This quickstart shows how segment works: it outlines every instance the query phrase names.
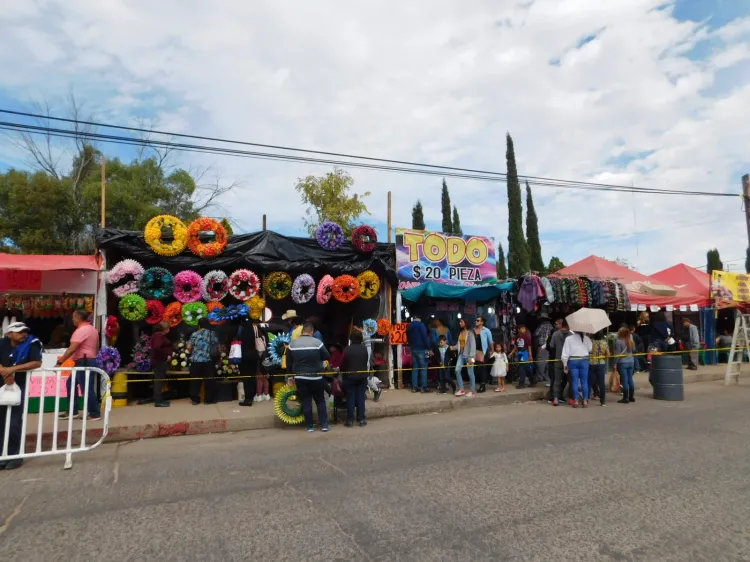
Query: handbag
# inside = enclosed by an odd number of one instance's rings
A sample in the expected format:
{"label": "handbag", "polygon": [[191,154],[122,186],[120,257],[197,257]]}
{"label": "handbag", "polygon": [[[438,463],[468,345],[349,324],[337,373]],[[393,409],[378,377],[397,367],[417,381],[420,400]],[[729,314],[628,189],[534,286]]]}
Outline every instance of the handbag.
{"label": "handbag", "polygon": [[22,392],[19,386],[15,383],[9,385],[7,384],[0,387],[0,406],[18,406],[21,404],[22,396]]}
{"label": "handbag", "polygon": [[266,347],[265,340],[259,332],[257,325],[253,325],[255,349],[260,354],[266,351]]}
{"label": "handbag", "polygon": [[242,359],[242,341],[236,340],[231,343],[228,358],[230,364],[236,365],[240,363]]}

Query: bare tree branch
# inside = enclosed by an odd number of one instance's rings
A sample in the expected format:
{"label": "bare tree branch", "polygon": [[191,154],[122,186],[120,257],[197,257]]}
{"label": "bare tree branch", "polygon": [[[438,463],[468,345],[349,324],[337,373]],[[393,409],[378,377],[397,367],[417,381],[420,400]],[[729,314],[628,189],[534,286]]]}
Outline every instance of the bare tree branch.
{"label": "bare tree branch", "polygon": [[220,209],[225,212],[227,209],[217,201],[222,196],[236,189],[243,187],[243,182],[236,180],[229,183],[223,183],[221,174],[217,172],[213,173],[211,178],[205,181],[201,181],[211,168],[210,166],[196,177],[196,192],[193,197],[195,210],[202,214],[206,210],[210,208]]}

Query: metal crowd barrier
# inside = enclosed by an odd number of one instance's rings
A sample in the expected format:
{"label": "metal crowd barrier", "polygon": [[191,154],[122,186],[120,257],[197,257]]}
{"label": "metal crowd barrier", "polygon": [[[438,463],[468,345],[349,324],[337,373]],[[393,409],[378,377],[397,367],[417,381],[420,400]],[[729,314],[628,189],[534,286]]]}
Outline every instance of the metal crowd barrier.
{"label": "metal crowd barrier", "polygon": [[[99,446],[107,436],[109,419],[112,405],[110,378],[104,370],[95,367],[63,368],[40,369],[27,372],[22,405],[14,407],[7,407],[5,415],[5,427],[0,454],[0,461],[5,461],[55,455],[65,455],[64,469],[70,469],[72,465],[72,454],[89,451]],[[101,379],[101,413],[103,426],[101,435],[95,443],[87,444],[88,402],[88,393],[90,385],[96,382],[97,374]],[[78,420],[73,418],[74,399],[68,396],[67,420],[60,419],[60,413],[61,389],[64,390],[63,375],[68,373],[71,378],[71,395],[77,399],[76,387],[77,376],[83,370],[84,382],[82,389],[83,405],[80,411],[81,418]],[[29,392],[32,385],[32,377],[41,377],[38,418],[36,422],[36,445],[33,451],[26,451],[27,433],[29,426]],[[12,455],[8,454],[11,413],[12,408],[23,408],[19,454]],[[46,450],[43,445],[45,398],[54,398],[54,412],[48,412],[53,416],[52,443]],[[50,377],[54,378],[54,395],[46,394],[47,381]],[[67,424],[67,432],[65,446],[59,447],[59,431],[64,431]],[[73,431],[80,429],[80,443],[73,445]]]}

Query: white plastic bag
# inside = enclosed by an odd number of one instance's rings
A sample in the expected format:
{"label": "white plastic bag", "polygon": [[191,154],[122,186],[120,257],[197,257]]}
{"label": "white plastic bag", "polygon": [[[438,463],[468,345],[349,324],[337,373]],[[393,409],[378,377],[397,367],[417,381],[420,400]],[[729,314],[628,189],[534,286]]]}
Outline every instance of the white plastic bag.
{"label": "white plastic bag", "polygon": [[22,393],[20,387],[14,383],[9,385],[7,384],[0,387],[0,406],[17,406],[21,405]]}
{"label": "white plastic bag", "polygon": [[231,344],[228,359],[231,364],[240,364],[242,357],[242,345],[241,341],[233,341]]}

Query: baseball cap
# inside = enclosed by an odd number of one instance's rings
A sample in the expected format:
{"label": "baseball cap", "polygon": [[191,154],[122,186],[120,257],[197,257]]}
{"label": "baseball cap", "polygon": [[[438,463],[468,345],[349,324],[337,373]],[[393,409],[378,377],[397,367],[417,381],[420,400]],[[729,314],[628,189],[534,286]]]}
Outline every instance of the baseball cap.
{"label": "baseball cap", "polygon": [[16,333],[27,331],[30,331],[29,327],[25,323],[21,322],[14,322],[7,327],[6,332],[7,333],[15,332]]}

